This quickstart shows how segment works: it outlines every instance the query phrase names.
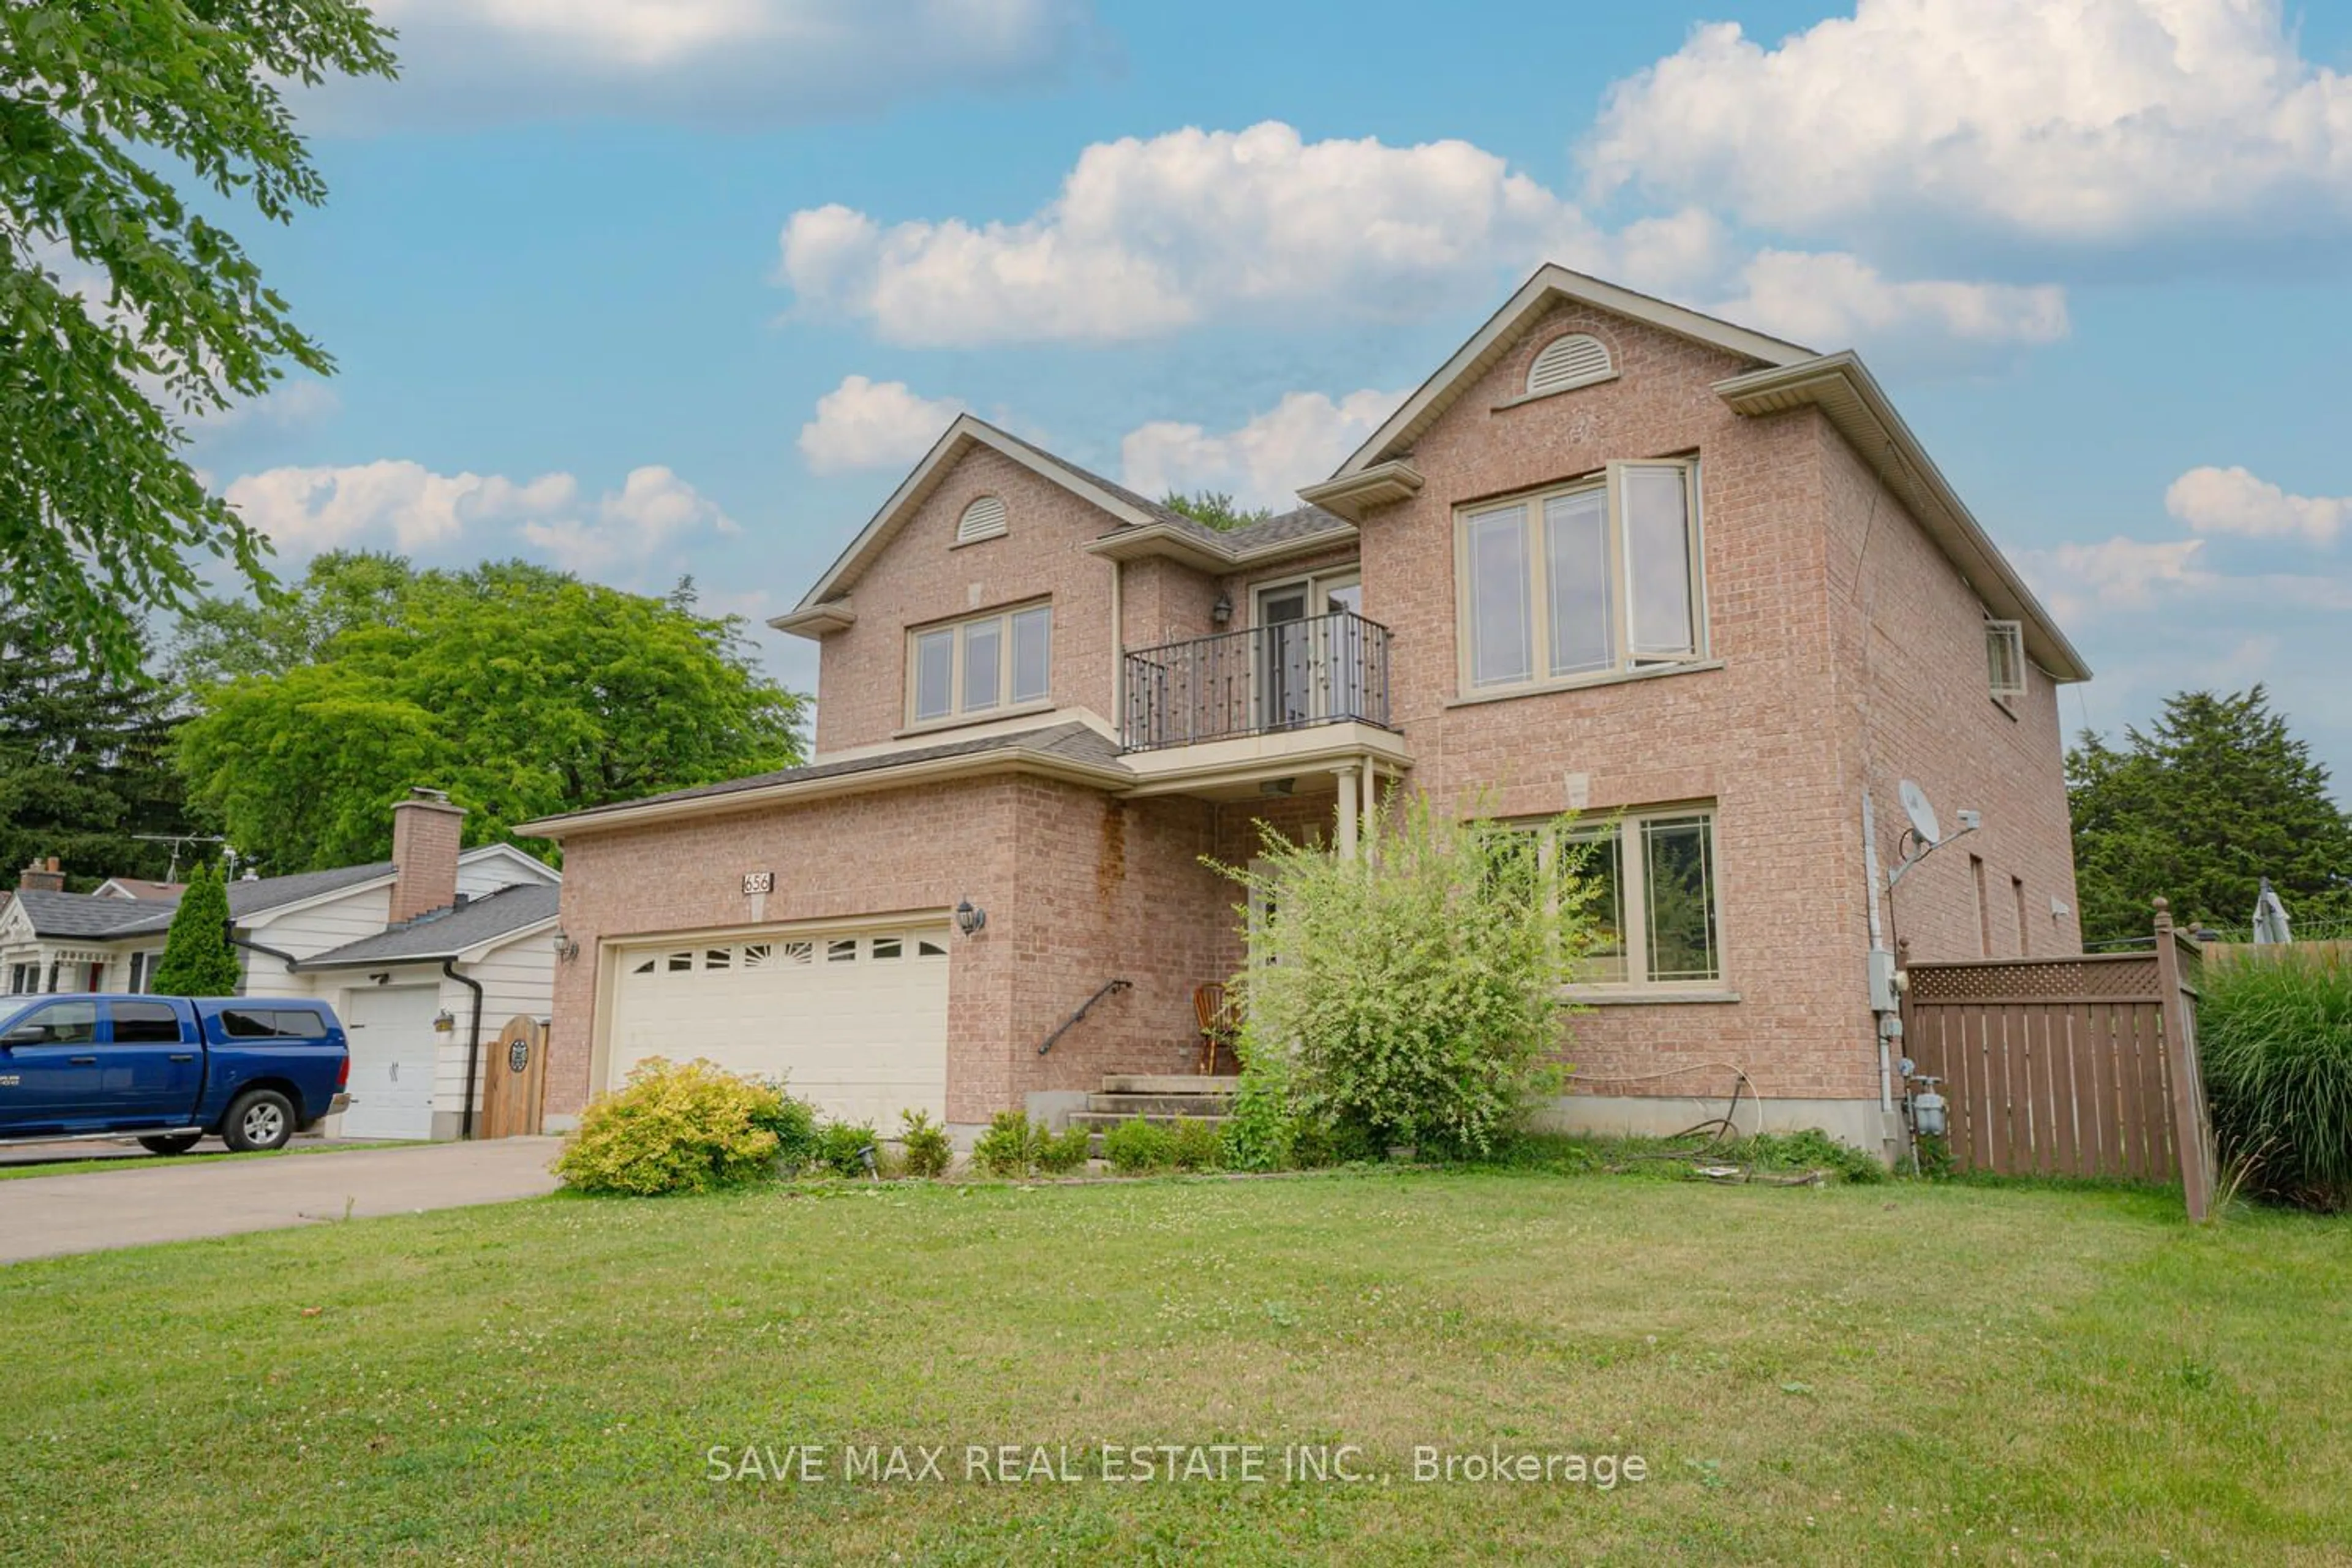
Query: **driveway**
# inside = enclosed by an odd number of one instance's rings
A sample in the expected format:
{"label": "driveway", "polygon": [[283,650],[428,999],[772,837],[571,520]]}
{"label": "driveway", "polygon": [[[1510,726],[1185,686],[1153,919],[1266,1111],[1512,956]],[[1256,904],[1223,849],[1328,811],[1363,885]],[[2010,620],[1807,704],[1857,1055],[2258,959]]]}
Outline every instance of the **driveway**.
{"label": "driveway", "polygon": [[546,1194],[557,1185],[547,1168],[561,1148],[560,1138],[538,1137],[373,1150],[354,1148],[259,1159],[207,1161],[114,1171],[103,1169],[0,1183],[0,1262],[367,1217],[502,1202]]}

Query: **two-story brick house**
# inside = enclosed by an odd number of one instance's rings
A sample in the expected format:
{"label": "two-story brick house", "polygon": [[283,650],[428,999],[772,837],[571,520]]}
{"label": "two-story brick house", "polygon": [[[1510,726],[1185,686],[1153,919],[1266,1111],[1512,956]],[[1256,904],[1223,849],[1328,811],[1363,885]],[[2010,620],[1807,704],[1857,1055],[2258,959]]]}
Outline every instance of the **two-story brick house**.
{"label": "two-story brick house", "polygon": [[[1867,951],[1899,931],[1922,959],[2077,949],[2055,686],[2089,673],[1851,353],[1824,355],[1553,267],[1538,273],[1296,512],[1221,534],[969,416],[957,421],[780,626],[822,645],[815,758],[809,766],[531,824],[565,847],[562,921],[577,954],[559,966],[548,1110],[562,1119],[647,1054],[706,1055],[886,1123],[905,1105],[969,1126],[1010,1105],[1050,1109],[1113,1071],[1184,1072],[1195,1058],[1192,992],[1245,962],[1237,890],[1202,860],[1246,861],[1265,823],[1359,853],[1387,791],[1423,790],[1447,809],[1539,822],[1573,808],[1603,845],[1612,942],[1568,1023],[1577,1079],[1557,1114],[1570,1124],[1671,1131],[1746,1072],[1773,1124],[1820,1127],[1869,1147],[1885,1136],[1884,1067],[1867,986]],[[1874,805],[1877,860],[1896,863],[1904,778],[1983,827],[1920,866],[1874,910],[1863,822]],[[1081,1023],[1055,1030],[1114,979]]]}

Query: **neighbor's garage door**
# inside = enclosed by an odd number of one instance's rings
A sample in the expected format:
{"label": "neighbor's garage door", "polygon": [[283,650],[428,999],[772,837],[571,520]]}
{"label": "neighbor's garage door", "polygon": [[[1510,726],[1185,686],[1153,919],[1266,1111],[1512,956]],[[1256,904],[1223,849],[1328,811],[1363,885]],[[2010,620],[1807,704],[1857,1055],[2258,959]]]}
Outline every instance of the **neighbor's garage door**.
{"label": "neighbor's garage door", "polygon": [[752,936],[623,951],[613,1005],[609,1084],[617,1088],[635,1063],[658,1055],[681,1062],[699,1056],[747,1077],[784,1077],[793,1094],[814,1101],[828,1116],[869,1122],[886,1133],[896,1133],[901,1110],[925,1110],[937,1121],[945,1118],[949,935],[944,925],[890,931]]}
{"label": "neighbor's garage door", "polygon": [[436,986],[354,989],[343,1012],[350,1055],[349,1091],[352,1102],[341,1119],[341,1136],[354,1139],[429,1139],[433,1132],[433,1096],[438,1038],[433,1028],[440,997]]}

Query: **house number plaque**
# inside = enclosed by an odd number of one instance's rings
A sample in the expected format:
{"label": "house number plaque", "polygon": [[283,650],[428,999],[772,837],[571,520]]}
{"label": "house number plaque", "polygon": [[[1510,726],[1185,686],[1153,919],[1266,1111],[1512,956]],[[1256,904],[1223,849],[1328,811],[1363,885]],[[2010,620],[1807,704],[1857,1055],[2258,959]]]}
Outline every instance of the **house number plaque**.
{"label": "house number plaque", "polygon": [[742,893],[747,896],[764,895],[773,891],[774,873],[771,870],[746,872],[742,878]]}

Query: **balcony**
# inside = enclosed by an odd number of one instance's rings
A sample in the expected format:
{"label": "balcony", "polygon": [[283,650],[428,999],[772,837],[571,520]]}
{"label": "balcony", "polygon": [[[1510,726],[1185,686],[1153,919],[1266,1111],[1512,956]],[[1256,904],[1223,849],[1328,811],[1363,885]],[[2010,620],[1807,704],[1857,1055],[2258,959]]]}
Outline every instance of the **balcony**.
{"label": "balcony", "polygon": [[1131,752],[1359,721],[1385,728],[1389,719],[1389,631],[1379,624],[1344,611],[1128,652],[1123,666],[1122,744]]}

